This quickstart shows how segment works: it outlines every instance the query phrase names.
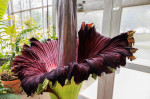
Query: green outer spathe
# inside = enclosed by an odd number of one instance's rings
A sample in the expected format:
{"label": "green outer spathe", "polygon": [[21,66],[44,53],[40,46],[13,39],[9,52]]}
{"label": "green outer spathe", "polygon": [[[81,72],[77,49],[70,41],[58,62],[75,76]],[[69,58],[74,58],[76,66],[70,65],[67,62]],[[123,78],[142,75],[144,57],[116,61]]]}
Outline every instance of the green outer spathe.
{"label": "green outer spathe", "polygon": [[[51,88],[54,92],[58,95],[59,99],[77,99],[79,93],[82,85],[82,83],[81,83],[77,85],[74,81],[74,76],[71,81],[71,84],[65,85],[66,86],[61,86],[60,83],[56,82],[56,86]],[[50,93],[50,95],[51,99],[57,99],[57,97],[52,93]],[[49,83],[49,86],[52,86],[52,83]]]}

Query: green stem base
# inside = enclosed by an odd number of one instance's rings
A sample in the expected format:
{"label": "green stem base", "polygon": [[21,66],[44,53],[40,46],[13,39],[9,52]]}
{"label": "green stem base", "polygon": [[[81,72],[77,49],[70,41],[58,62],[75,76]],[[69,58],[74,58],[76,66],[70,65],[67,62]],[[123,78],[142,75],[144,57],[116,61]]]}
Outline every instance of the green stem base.
{"label": "green stem base", "polygon": [[[71,82],[71,84],[66,85],[62,87],[58,82],[54,88],[50,88],[53,89],[54,92],[58,95],[59,99],[73,99],[77,99],[80,89],[81,89],[82,84],[81,82],[78,86],[74,81],[74,79],[72,79]],[[50,93],[50,95],[51,99],[58,99],[53,93]]]}

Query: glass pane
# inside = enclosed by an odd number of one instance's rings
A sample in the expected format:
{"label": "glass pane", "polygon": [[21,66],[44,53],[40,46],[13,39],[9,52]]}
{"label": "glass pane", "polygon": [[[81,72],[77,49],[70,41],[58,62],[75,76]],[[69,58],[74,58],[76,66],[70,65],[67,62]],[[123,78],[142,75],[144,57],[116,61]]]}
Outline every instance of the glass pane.
{"label": "glass pane", "polygon": [[150,5],[142,5],[144,6],[139,6],[124,8],[122,13],[121,28],[120,32],[125,32],[130,30],[134,30],[136,31],[135,38],[135,48],[136,46],[139,50],[136,52],[135,56],[138,58],[132,62],[143,65],[148,65],[148,67],[150,63],[149,59],[150,61],[150,54],[149,56],[150,50],[150,21],[149,23],[150,17]]}
{"label": "glass pane", "polygon": [[114,88],[113,99],[150,99],[150,93],[149,95],[150,89],[150,85],[149,87],[150,81],[150,74],[137,71],[129,69],[123,68],[121,68],[119,74],[116,74],[115,79]]}
{"label": "glass pane", "polygon": [[16,13],[14,14],[17,27],[21,27],[21,14],[20,13]]}
{"label": "glass pane", "polygon": [[78,31],[80,29],[82,22],[86,22],[87,24],[94,23],[97,31],[101,33],[102,31],[102,24],[103,14],[103,10],[97,10],[97,11],[83,12],[78,12],[77,15],[78,19],[77,17],[78,21],[77,20],[78,24]]}
{"label": "glass pane", "polygon": [[31,0],[21,0],[21,6],[22,10],[29,9],[29,1]]}
{"label": "glass pane", "polygon": [[86,80],[83,82],[79,95],[80,93],[79,98],[80,99],[97,99],[97,89],[98,85],[97,87],[98,83],[98,79],[96,79],[96,80],[91,77],[89,77],[87,82]]}
{"label": "glass pane", "polygon": [[42,0],[31,0],[31,8],[42,7]]}
{"label": "glass pane", "polygon": [[[47,6],[47,0],[43,0],[43,5],[46,6]],[[52,0],[48,0],[48,5],[52,5]]]}
{"label": "glass pane", "polygon": [[32,17],[37,24],[42,26],[42,9],[34,9],[36,10],[32,10]]}
{"label": "glass pane", "polygon": [[26,12],[22,12],[22,21],[25,21],[30,19],[30,12],[28,11],[24,11]]}
{"label": "glass pane", "polygon": [[12,0],[13,2],[13,6],[14,12],[19,11],[20,11],[20,4],[21,6],[20,2],[21,4],[20,0]]}
{"label": "glass pane", "polygon": [[[47,8],[44,8],[44,27],[46,31],[47,28]],[[49,25],[52,25],[52,7],[49,7],[49,9],[48,13],[49,11],[48,15]]]}

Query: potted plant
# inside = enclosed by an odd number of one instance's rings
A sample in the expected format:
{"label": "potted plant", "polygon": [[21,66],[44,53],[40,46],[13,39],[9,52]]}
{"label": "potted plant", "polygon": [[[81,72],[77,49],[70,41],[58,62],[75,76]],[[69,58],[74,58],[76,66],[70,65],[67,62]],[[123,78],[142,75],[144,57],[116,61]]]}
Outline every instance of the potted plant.
{"label": "potted plant", "polygon": [[[31,36],[35,35],[35,30],[39,29],[39,26],[37,26],[34,24],[32,19],[30,19],[24,22],[26,26],[25,30],[22,26],[22,29],[21,29],[16,26],[17,22],[15,21],[15,17],[13,16],[8,16],[8,20],[6,20],[1,21],[1,33],[2,35],[0,39],[4,42],[0,42],[2,46],[1,47],[1,51],[3,51],[3,53],[0,58],[3,59],[1,58],[5,59],[6,62],[0,67],[0,71],[1,81],[3,84],[5,88],[10,88],[14,90],[14,93],[18,94],[19,92],[20,84],[21,84],[20,80],[15,73],[11,72],[11,64],[13,61],[15,56],[20,54],[21,49],[22,50],[20,46],[22,46],[23,42],[28,43],[28,39]],[[10,20],[11,19],[12,19],[14,23],[11,25],[4,24],[6,23],[8,22],[5,22]],[[10,49],[11,47],[11,50],[7,50]],[[30,24],[31,23],[33,24]],[[29,34],[31,35],[28,35]]]}
{"label": "potted plant", "polygon": [[20,96],[13,94],[12,94],[14,90],[9,88],[5,88],[0,79],[0,97],[3,99],[20,99]]}
{"label": "potted plant", "polygon": [[[5,88],[10,88],[14,90],[14,93],[18,94],[19,92],[19,88],[21,83],[17,76],[16,74],[15,76],[15,74],[11,72],[11,64],[15,55],[17,52],[15,48],[16,48],[16,47],[13,41],[14,41],[16,34],[16,30],[17,30],[15,22],[13,25],[9,26],[3,23],[5,22],[1,21],[1,32],[2,30],[1,35],[2,35],[0,39],[2,40],[0,41],[3,41],[1,45],[4,45],[2,46],[1,47],[1,51],[4,50],[5,50],[4,54],[6,62],[1,66],[0,71],[1,81]],[[8,47],[12,48],[10,49],[12,50],[8,50]],[[5,36],[7,37],[4,37]]]}
{"label": "potted plant", "polygon": [[0,94],[7,93],[12,93],[13,91],[13,90],[9,88],[5,88],[0,79]]}
{"label": "potted plant", "polygon": [[[4,88],[8,88],[14,90],[13,93],[19,94],[20,87],[21,83],[19,79],[18,80],[17,76],[13,75],[13,73],[11,74],[7,73],[3,73],[2,75],[1,73],[1,80],[3,81],[1,81],[4,86]],[[11,80],[10,81],[10,79],[11,79]]]}

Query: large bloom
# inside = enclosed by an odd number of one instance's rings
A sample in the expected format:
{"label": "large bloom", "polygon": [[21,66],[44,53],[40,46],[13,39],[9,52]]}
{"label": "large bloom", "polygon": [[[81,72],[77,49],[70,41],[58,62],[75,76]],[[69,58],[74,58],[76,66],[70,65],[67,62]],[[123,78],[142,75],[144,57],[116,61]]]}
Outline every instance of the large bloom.
{"label": "large bloom", "polygon": [[125,66],[126,62],[126,57],[130,58],[130,60],[134,59],[133,53],[138,49],[132,48],[132,46],[134,42],[133,34],[135,33],[134,31],[130,31],[126,33],[123,33],[113,38],[111,38],[105,37],[96,32],[95,28],[93,24],[87,24],[83,23],[79,32],[79,37],[77,40],[77,50],[78,48],[77,62],[75,62],[68,64],[68,66],[57,67],[58,53],[57,54],[58,46],[58,41],[56,40],[48,40],[44,43],[39,42],[39,41],[34,38],[31,39],[31,46],[25,45],[23,46],[23,50],[21,55],[15,57],[15,59],[13,63],[12,62],[13,72],[17,73],[21,81],[21,85],[26,93],[30,96],[32,92],[33,94],[37,89],[39,84],[41,84],[47,79],[52,82],[53,86],[57,80],[63,87],[65,84],[66,79],[70,81],[73,77],[76,84],[80,84],[82,81],[87,80],[90,74],[92,74],[100,76],[103,72],[108,73],[112,73],[112,69],[116,69],[116,68],[121,66]]}

